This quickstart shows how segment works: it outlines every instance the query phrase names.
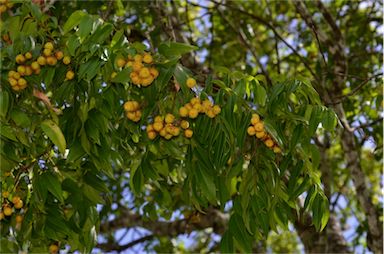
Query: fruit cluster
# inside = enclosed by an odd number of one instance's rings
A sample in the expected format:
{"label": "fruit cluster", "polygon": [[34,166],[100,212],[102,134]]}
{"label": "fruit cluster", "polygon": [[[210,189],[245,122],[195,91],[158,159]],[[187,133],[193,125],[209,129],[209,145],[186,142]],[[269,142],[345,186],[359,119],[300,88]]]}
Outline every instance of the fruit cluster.
{"label": "fruit cluster", "polygon": [[193,78],[189,77],[186,81],[186,85],[190,88],[192,88],[196,86],[196,80]]}
{"label": "fruit cluster", "polygon": [[271,136],[267,133],[264,127],[264,123],[263,122],[258,114],[253,114],[251,120],[251,124],[248,128],[247,131],[248,135],[252,136],[256,136],[258,139],[262,140],[267,147],[271,149],[276,153],[281,153],[281,149],[278,146],[273,140]]}
{"label": "fruit cluster", "polygon": [[185,130],[184,131],[184,136],[188,138],[192,138],[193,132],[189,127],[189,122],[185,120],[178,121],[173,114],[167,113],[164,118],[164,116],[156,116],[154,119],[154,123],[152,124],[148,124],[146,128],[147,134],[149,139],[151,140],[155,139],[158,134],[162,137],[168,140],[172,138],[172,137],[176,137],[180,135],[181,131],[180,127]]}
{"label": "fruit cluster", "polygon": [[[51,66],[55,66],[60,59],[65,65],[69,65],[71,61],[70,56],[64,56],[63,52],[59,50],[54,52],[54,46],[52,42],[46,42],[42,54],[35,59],[34,60],[31,51],[24,54],[20,54],[16,56],[15,60],[18,65],[16,71],[14,70],[9,71],[8,76],[8,81],[14,91],[19,91],[25,89],[28,85],[26,80],[22,77],[27,76],[34,74],[38,75],[41,71],[41,67],[47,65]],[[70,80],[74,78],[74,73],[72,70],[68,70],[66,74],[66,79]]]}
{"label": "fruit cluster", "polygon": [[200,98],[196,97],[195,97],[190,100],[190,102],[179,108],[179,113],[181,117],[188,117],[192,119],[197,118],[200,112],[201,113],[205,113],[209,118],[213,118],[217,116],[221,111],[221,107],[217,105],[213,105],[211,101],[207,99],[202,102],[201,102]]}
{"label": "fruit cluster", "polygon": [[138,102],[136,101],[126,101],[123,106],[126,114],[127,118],[135,122],[141,121],[140,120],[142,113],[140,110],[140,106]]}
{"label": "fruit cluster", "polygon": [[136,85],[146,87],[152,84],[155,78],[156,79],[159,74],[158,70],[153,66],[153,56],[149,53],[146,52],[142,54],[137,54],[134,56],[129,55],[127,59],[121,58],[116,59],[116,65],[120,68],[127,67],[131,67],[132,71],[130,74],[130,78],[133,84]]}
{"label": "fruit cluster", "polygon": [[[19,209],[23,208],[24,204],[22,199],[18,196],[16,195],[11,198],[13,199],[9,199],[9,192],[5,191],[2,192],[3,204],[2,209],[0,212],[0,220],[2,220],[7,217],[11,217],[14,212],[14,209],[20,210]],[[15,218],[16,224],[16,228],[20,228],[23,217],[21,214],[17,214]]]}
{"label": "fruit cluster", "polygon": [[1,14],[7,11],[7,10],[12,8],[13,7],[13,3],[8,0],[0,0],[0,14]]}

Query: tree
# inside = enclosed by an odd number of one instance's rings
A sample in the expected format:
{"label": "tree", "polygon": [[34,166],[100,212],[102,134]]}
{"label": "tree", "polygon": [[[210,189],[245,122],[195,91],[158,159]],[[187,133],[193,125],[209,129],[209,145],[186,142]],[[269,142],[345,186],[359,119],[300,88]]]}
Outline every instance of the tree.
{"label": "tree", "polygon": [[[368,249],[375,253],[382,253],[382,201],[380,194],[382,139],[382,94],[379,88],[382,66],[377,56],[380,51],[381,3],[371,1],[291,2],[171,1],[128,2],[118,1],[36,1],[30,2],[1,2],[2,66],[0,101],[1,133],[1,250],[5,252],[27,251],[56,253],[59,249],[76,250],[87,253],[98,249],[103,252],[127,250],[133,248],[163,252],[182,250],[194,252],[298,252],[301,241],[306,252],[354,252]],[[352,239],[346,239],[344,228],[352,219],[357,226]],[[177,240],[185,233],[193,244],[186,247]],[[288,243],[283,243],[273,231],[282,234]]]}

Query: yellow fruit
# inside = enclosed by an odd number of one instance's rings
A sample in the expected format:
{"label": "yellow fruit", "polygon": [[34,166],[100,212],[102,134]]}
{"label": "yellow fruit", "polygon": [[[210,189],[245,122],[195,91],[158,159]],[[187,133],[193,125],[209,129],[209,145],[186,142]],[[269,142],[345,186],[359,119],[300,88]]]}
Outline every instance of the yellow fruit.
{"label": "yellow fruit", "polygon": [[216,105],[213,107],[213,113],[216,115],[220,113],[221,111],[221,110],[220,106]]}
{"label": "yellow fruit", "polygon": [[193,105],[193,108],[197,110],[198,112],[202,112],[203,107],[202,106],[200,103],[197,103]]}
{"label": "yellow fruit", "polygon": [[69,70],[66,74],[66,79],[68,80],[72,80],[73,79],[75,75],[73,71]]}
{"label": "yellow fruit", "polygon": [[147,131],[148,138],[151,140],[155,139],[157,135],[158,134],[154,131],[149,131],[148,133]]}
{"label": "yellow fruit", "polygon": [[153,81],[153,77],[151,76],[150,76],[147,78],[141,79],[141,84],[145,87],[150,85]]}
{"label": "yellow fruit", "polygon": [[264,126],[262,122],[259,122],[255,124],[254,127],[257,132],[263,131],[264,130]]}
{"label": "yellow fruit", "polygon": [[169,124],[173,123],[175,119],[174,115],[170,114],[167,114],[165,117],[165,122]]}
{"label": "yellow fruit", "polygon": [[261,132],[256,132],[256,137],[260,139],[264,138],[266,135],[267,134],[263,131],[259,131]]}
{"label": "yellow fruit", "polygon": [[150,74],[153,76],[154,80],[157,76],[158,78],[159,73],[157,69],[153,68],[149,68]]}
{"label": "yellow fruit", "polygon": [[21,78],[18,80],[18,86],[23,89],[27,86],[27,81],[25,79]]}
{"label": "yellow fruit", "polygon": [[193,134],[193,131],[190,129],[186,129],[184,132],[184,136],[188,138],[191,138]]}
{"label": "yellow fruit", "polygon": [[26,52],[28,53],[24,53],[26,54],[24,55],[26,59],[32,59],[32,54],[30,52]]}
{"label": "yellow fruit", "polygon": [[134,112],[136,109],[134,105],[133,101],[127,101],[126,103],[125,101],[123,108],[124,106],[124,110],[130,112]]}
{"label": "yellow fruit", "polygon": [[53,244],[49,246],[49,250],[50,254],[54,254],[58,253],[59,249],[59,247],[55,244]]}
{"label": "yellow fruit", "polygon": [[171,134],[167,134],[163,137],[168,140],[172,138],[172,135]]}
{"label": "yellow fruit", "polygon": [[5,216],[11,216],[13,212],[12,208],[9,206],[7,205],[3,207],[3,212]]}
{"label": "yellow fruit", "polygon": [[151,124],[149,124],[146,129],[147,133],[148,132],[154,131],[153,125]]}
{"label": "yellow fruit", "polygon": [[15,59],[16,63],[21,64],[22,64],[26,61],[25,57],[21,54],[20,54],[18,55],[17,55]]}
{"label": "yellow fruit", "polygon": [[43,55],[47,57],[50,56],[51,56],[52,53],[52,49],[46,48],[43,50]]}
{"label": "yellow fruit", "polygon": [[206,110],[206,114],[209,118],[213,118],[217,115],[213,112],[213,109],[208,109],[210,110]]}
{"label": "yellow fruit", "polygon": [[18,86],[14,86],[11,88],[15,91],[19,91],[22,89]]}
{"label": "yellow fruit", "polygon": [[17,80],[13,78],[9,78],[8,80],[10,84],[12,87],[18,85],[18,81]]}
{"label": "yellow fruit", "polygon": [[132,61],[127,61],[126,65],[124,66],[127,67],[132,67],[134,62]]}
{"label": "yellow fruit", "polygon": [[67,65],[71,63],[71,58],[68,56],[64,56],[63,58],[63,62],[66,66]]}
{"label": "yellow fruit", "polygon": [[164,127],[163,129],[161,129],[159,133],[161,135],[159,136],[165,137],[167,134],[167,132]]}
{"label": "yellow fruit", "polygon": [[158,122],[160,121],[156,122],[153,124],[153,126],[154,130],[158,132],[160,132],[163,128],[164,127],[162,122]]}
{"label": "yellow fruit", "polygon": [[0,220],[2,220],[6,217],[5,216],[3,212],[0,212]]}
{"label": "yellow fruit", "polygon": [[275,146],[273,148],[274,153],[281,153],[281,149],[279,147]]}
{"label": "yellow fruit", "polygon": [[179,111],[179,115],[182,117],[187,117],[189,113],[187,108],[183,107],[180,107]]}
{"label": "yellow fruit", "polygon": [[38,70],[34,70],[35,75],[36,74],[39,74],[41,71],[41,69],[36,69]]}
{"label": "yellow fruit", "polygon": [[193,107],[191,103],[188,103],[183,106],[186,108],[188,109],[186,110],[191,110]]}
{"label": "yellow fruit", "polygon": [[25,75],[26,71],[25,66],[21,66],[23,65],[17,67],[17,71],[20,75],[24,76],[22,75]]}
{"label": "yellow fruit", "polygon": [[6,5],[0,5],[0,14],[5,12],[7,9]]}
{"label": "yellow fruit", "polygon": [[47,64],[53,66],[57,64],[57,60],[56,58],[52,56],[48,56],[46,59]]}
{"label": "yellow fruit", "polygon": [[36,61],[35,61],[31,63],[31,66],[32,70],[37,71],[35,70],[40,69],[40,66],[38,62]]}
{"label": "yellow fruit", "polygon": [[50,49],[52,51],[54,48],[54,46],[52,42],[47,42],[46,44],[45,42],[44,49]]}
{"label": "yellow fruit", "polygon": [[115,78],[117,75],[117,73],[116,72],[112,72],[111,77],[111,79]]}
{"label": "yellow fruit", "polygon": [[17,80],[21,78],[21,77],[20,73],[16,72],[13,74],[13,78]]}
{"label": "yellow fruit", "polygon": [[126,63],[125,59],[121,58],[120,58],[116,60],[116,65],[120,68],[124,67]]}
{"label": "yellow fruit", "polygon": [[204,108],[209,108],[213,106],[212,102],[210,100],[206,99],[207,100],[204,100],[202,104]]}
{"label": "yellow fruit", "polygon": [[15,219],[16,221],[16,223],[21,223],[23,220],[23,216],[21,215],[17,215]]}
{"label": "yellow fruit", "polygon": [[193,88],[196,84],[196,80],[193,78],[188,78],[186,82],[186,83],[189,88]]}
{"label": "yellow fruit", "polygon": [[57,60],[61,60],[64,56],[64,53],[61,51],[57,51],[56,53],[55,51],[55,56]]}
{"label": "yellow fruit", "polygon": [[254,127],[253,126],[249,126],[247,129],[247,131],[248,135],[252,136],[255,135],[256,132]]}
{"label": "yellow fruit", "polygon": [[136,118],[135,112],[126,112],[126,115],[128,119],[132,120]]}
{"label": "yellow fruit", "polygon": [[135,61],[132,66],[133,70],[136,72],[140,72],[141,68],[143,68],[143,64],[141,62],[137,62]]}
{"label": "yellow fruit", "polygon": [[15,204],[21,201],[21,198],[18,196],[14,196],[12,199],[12,203]]}
{"label": "yellow fruit", "polygon": [[180,126],[184,129],[188,129],[189,127],[189,122],[185,120],[182,120],[180,124]]}
{"label": "yellow fruit", "polygon": [[171,134],[174,136],[178,136],[180,133],[180,128],[173,126],[171,130]]}
{"label": "yellow fruit", "polygon": [[268,139],[264,141],[265,145],[270,148],[274,146],[274,144],[273,140],[269,139]]}
{"label": "yellow fruit", "polygon": [[145,67],[144,67],[140,69],[139,76],[142,78],[148,78],[150,75],[149,69]]}
{"label": "yellow fruit", "polygon": [[25,74],[27,76],[28,76],[32,75],[33,71],[31,67],[32,66],[25,66],[26,71]]}
{"label": "yellow fruit", "polygon": [[154,122],[163,122],[164,118],[161,116],[157,116],[154,118]]}
{"label": "yellow fruit", "polygon": [[138,63],[141,63],[142,61],[142,56],[138,54],[137,53],[134,57],[134,61]]}
{"label": "yellow fruit", "polygon": [[3,193],[2,191],[2,197],[4,198],[8,198],[9,194],[9,192],[8,191],[4,191]]}
{"label": "yellow fruit", "polygon": [[135,117],[136,119],[140,119],[142,115],[142,112],[140,110],[136,110],[138,111],[135,111]]}
{"label": "yellow fruit", "polygon": [[10,78],[14,78],[14,75],[18,72],[16,72],[12,70],[8,72],[8,77]]}
{"label": "yellow fruit", "polygon": [[201,102],[199,98],[197,97],[195,97],[191,99],[190,102],[192,105],[199,104],[201,104]]}
{"label": "yellow fruit", "polygon": [[188,113],[189,118],[192,118],[193,119],[197,117],[199,113],[196,109],[192,108]]}
{"label": "yellow fruit", "polygon": [[46,63],[46,58],[42,56],[39,56],[37,59],[38,64],[42,66],[44,66]]}
{"label": "yellow fruit", "polygon": [[153,62],[153,58],[149,53],[145,53],[143,56],[142,61],[145,63],[149,64]]}
{"label": "yellow fruit", "polygon": [[252,114],[251,122],[254,126],[255,125],[259,122],[260,122],[260,116],[257,114]]}

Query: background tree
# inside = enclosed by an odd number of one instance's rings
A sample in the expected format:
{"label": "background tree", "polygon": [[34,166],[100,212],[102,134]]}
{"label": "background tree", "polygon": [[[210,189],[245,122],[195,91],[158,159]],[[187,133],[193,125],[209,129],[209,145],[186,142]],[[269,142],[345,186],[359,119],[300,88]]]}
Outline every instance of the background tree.
{"label": "background tree", "polygon": [[[332,253],[366,252],[382,253],[382,201],[381,195],[382,137],[382,65],[378,56],[382,51],[382,3],[375,1],[332,1],[328,2],[276,1],[142,1],[39,1],[10,3],[4,0],[1,4],[2,17],[1,72],[1,179],[2,187],[1,248],[5,253],[20,250],[56,252],[58,248],[87,252],[132,251],[185,252],[297,252],[303,249],[307,252]],[[194,116],[184,117],[180,109],[197,96],[220,107],[213,115],[213,104]],[[256,123],[255,113],[259,114],[276,152],[267,147],[269,143],[253,136],[251,120]],[[177,119],[167,118],[182,133],[156,131],[155,116],[171,114]],[[181,120],[187,120],[193,134],[183,134]],[[197,80],[197,85],[187,81],[190,76]]]}

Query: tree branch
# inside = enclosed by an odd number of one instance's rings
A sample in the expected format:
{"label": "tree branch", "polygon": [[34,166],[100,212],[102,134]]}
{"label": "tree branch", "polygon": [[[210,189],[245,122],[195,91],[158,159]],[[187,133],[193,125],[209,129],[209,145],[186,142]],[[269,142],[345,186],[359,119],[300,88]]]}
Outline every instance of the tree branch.
{"label": "tree branch", "polygon": [[152,239],[153,237],[154,239],[154,235],[150,234],[152,235],[148,235],[135,240],[124,245],[120,245],[113,243],[105,243],[97,244],[97,246],[96,247],[101,249],[105,251],[122,251],[130,248],[138,244]]}

